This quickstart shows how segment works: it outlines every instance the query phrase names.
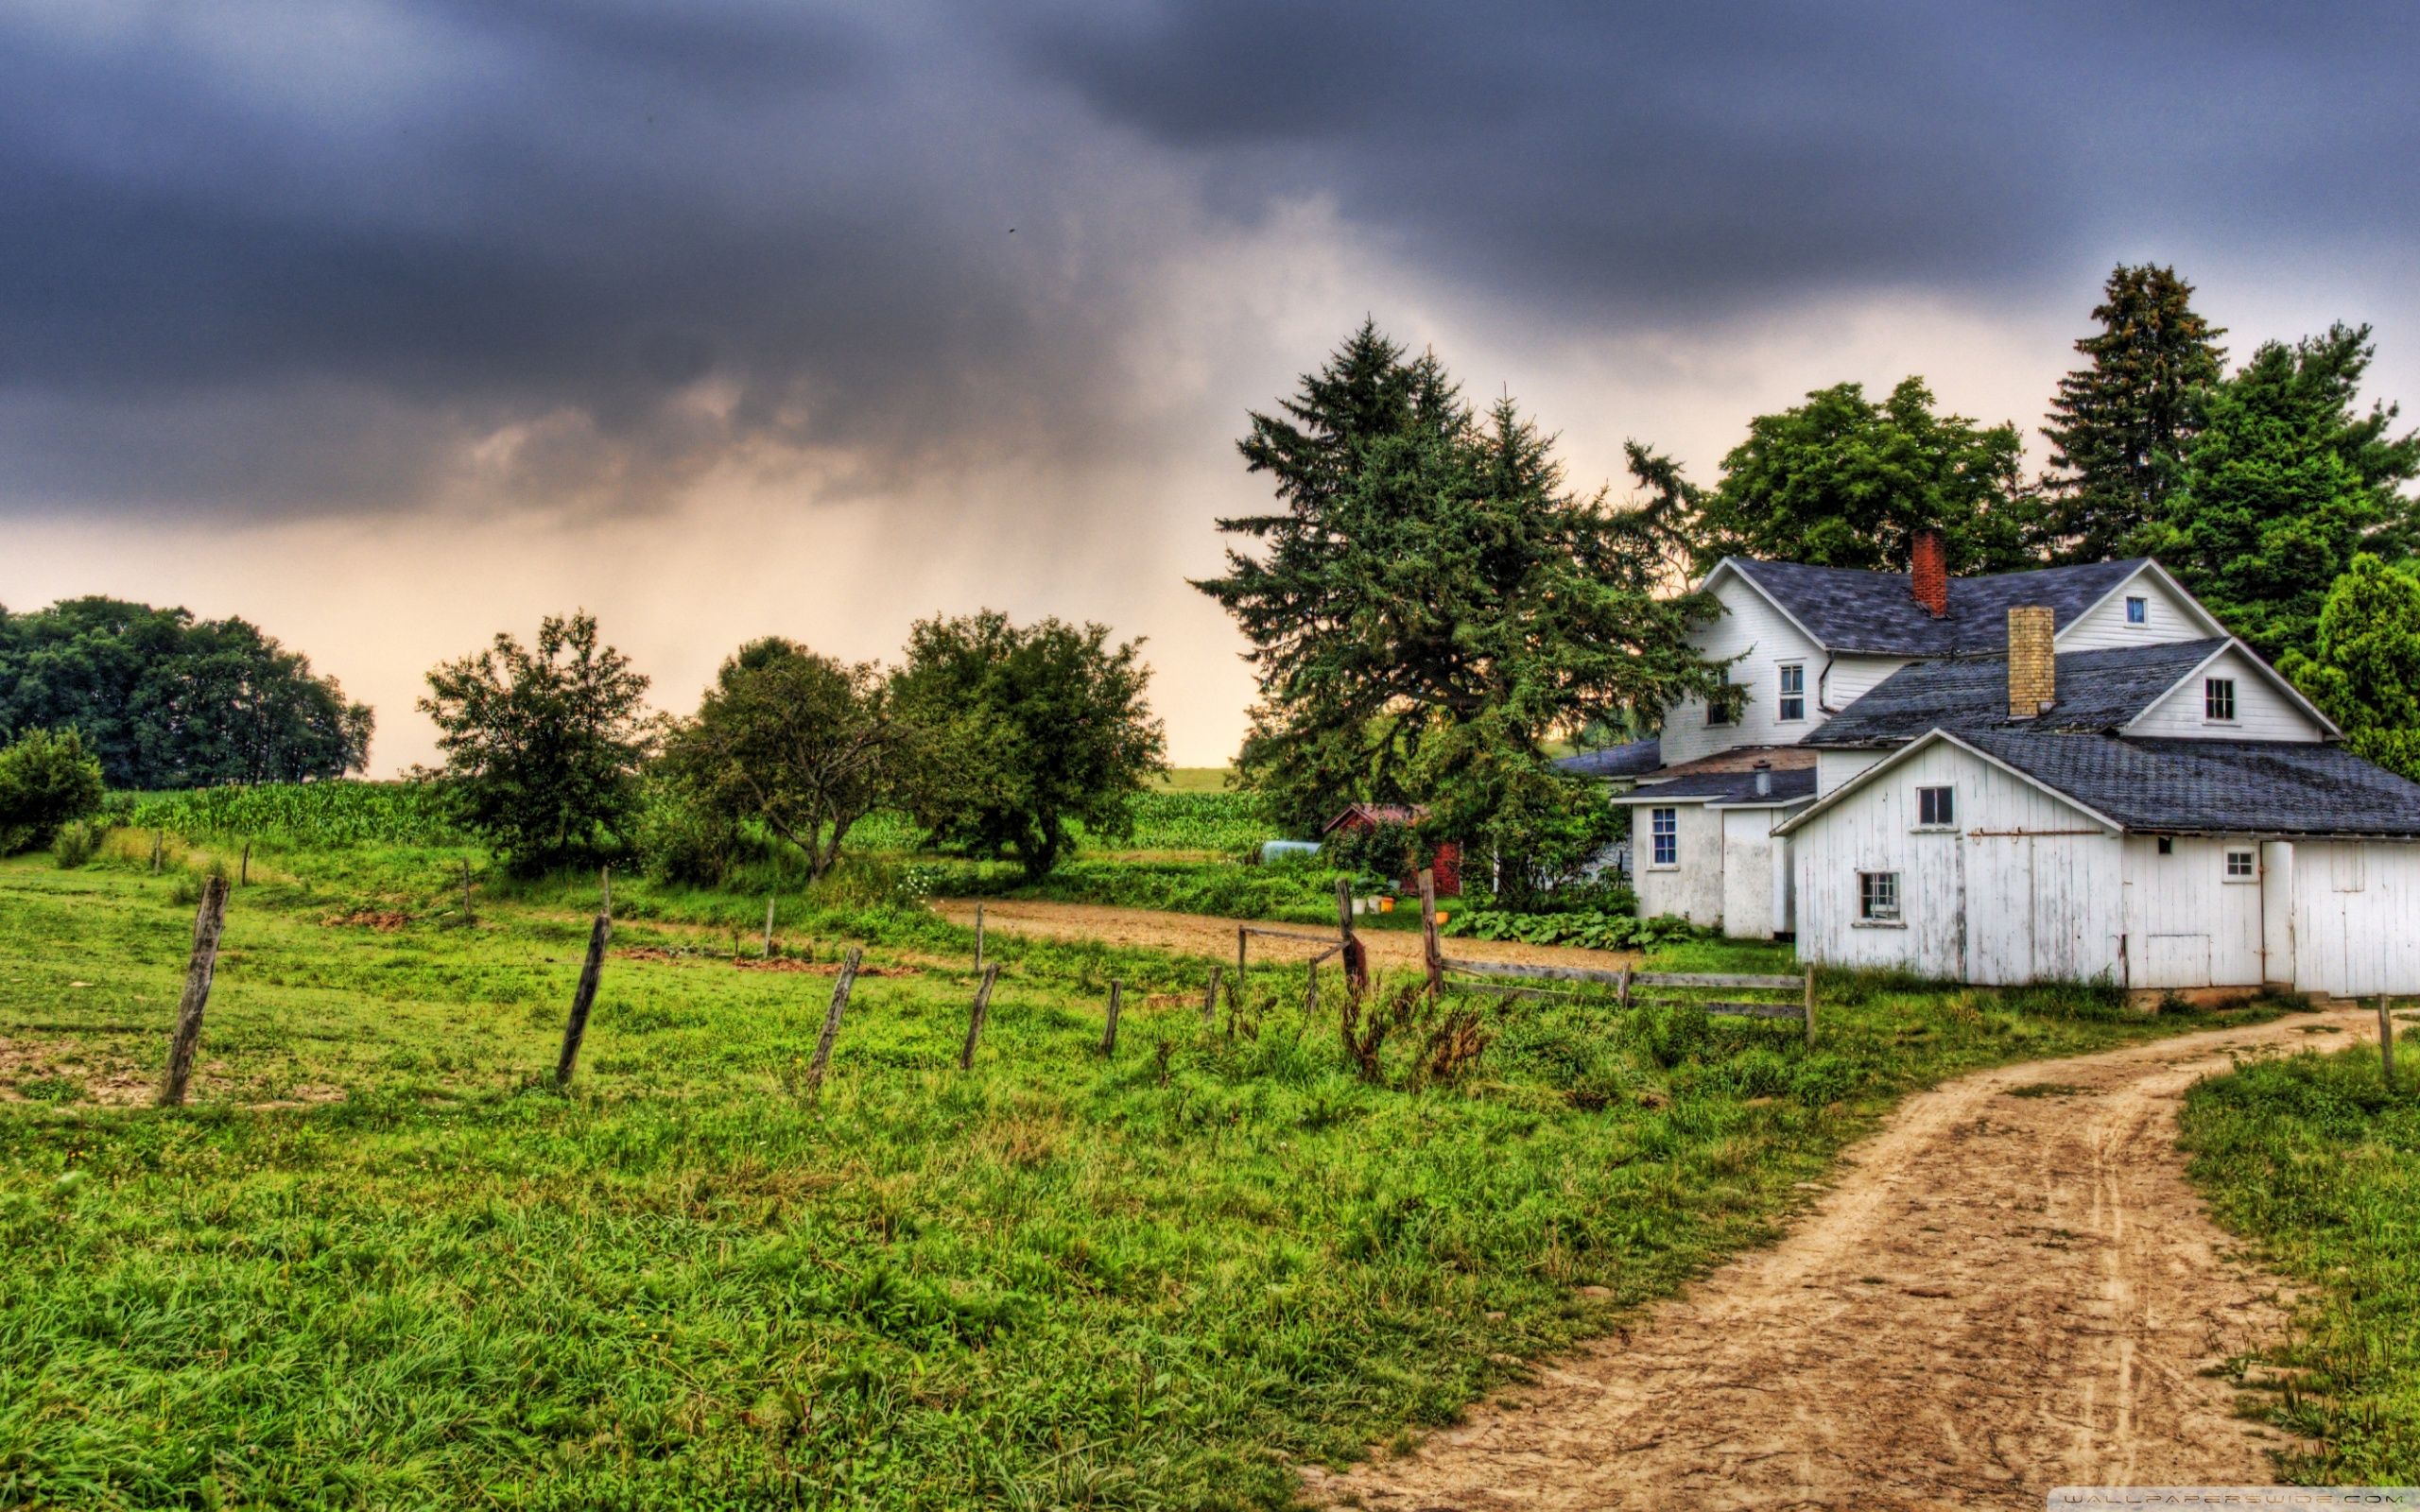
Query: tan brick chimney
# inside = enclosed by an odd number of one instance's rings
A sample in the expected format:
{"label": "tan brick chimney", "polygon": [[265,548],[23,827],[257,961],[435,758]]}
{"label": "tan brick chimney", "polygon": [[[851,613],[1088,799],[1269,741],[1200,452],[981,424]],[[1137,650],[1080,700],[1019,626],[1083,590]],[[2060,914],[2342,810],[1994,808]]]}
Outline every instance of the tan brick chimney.
{"label": "tan brick chimney", "polygon": [[2030,720],[2050,707],[2056,700],[2055,662],[2053,647],[2054,619],[2052,609],[2043,606],[2012,606],[2008,611],[2008,673],[2010,718]]}
{"label": "tan brick chimney", "polygon": [[1925,527],[1916,531],[1911,541],[1911,593],[1935,619],[1946,616],[1948,592],[1945,538],[1938,527]]}

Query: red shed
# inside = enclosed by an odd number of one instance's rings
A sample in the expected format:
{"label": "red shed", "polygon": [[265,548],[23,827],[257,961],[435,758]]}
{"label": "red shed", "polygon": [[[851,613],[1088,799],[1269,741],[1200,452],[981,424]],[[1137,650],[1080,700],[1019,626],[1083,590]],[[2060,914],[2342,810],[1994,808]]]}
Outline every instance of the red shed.
{"label": "red shed", "polygon": [[[1426,816],[1426,808],[1401,805],[1355,803],[1326,824],[1321,832],[1322,839],[1340,830],[1367,831],[1387,823],[1411,825]],[[1461,893],[1459,847],[1449,840],[1439,847],[1432,863],[1438,897],[1458,897]],[[1407,892],[1417,892],[1417,874],[1401,878],[1400,886]]]}

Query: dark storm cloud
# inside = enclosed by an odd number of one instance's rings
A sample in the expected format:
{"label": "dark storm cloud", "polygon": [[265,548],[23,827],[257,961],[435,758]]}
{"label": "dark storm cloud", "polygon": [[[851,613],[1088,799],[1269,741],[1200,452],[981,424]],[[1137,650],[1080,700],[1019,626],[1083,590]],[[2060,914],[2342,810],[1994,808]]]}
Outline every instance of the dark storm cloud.
{"label": "dark storm cloud", "polygon": [[1506,8],[1414,4],[852,8],[814,16],[790,4],[251,3],[193,8],[29,0],[0,9],[0,511],[142,506],[266,510],[399,507],[428,496],[484,438],[527,431],[505,484],[538,504],[560,492],[645,501],[749,444],[838,452],[870,476],[1016,446],[1115,446],[1131,381],[1110,353],[1154,300],[1153,270],[1209,225],[1253,226],[1288,197],[1326,196],[1394,257],[1450,285],[1568,319],[1676,322],[1839,287],[2021,285],[2110,228],[2141,224],[2331,247],[2409,237],[2416,208],[2397,175],[2411,136],[2415,11],[2371,10],[1889,7]]}

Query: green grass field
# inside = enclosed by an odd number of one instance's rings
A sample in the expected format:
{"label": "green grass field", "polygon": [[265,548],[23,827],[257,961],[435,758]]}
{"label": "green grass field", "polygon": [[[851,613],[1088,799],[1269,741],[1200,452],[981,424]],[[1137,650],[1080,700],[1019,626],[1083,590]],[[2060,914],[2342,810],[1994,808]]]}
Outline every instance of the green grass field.
{"label": "green grass field", "polygon": [[[2267,1361],[2280,1385],[2262,1414],[2285,1429],[2325,1443],[2321,1452],[2289,1460],[2288,1471],[2304,1485],[2420,1485],[2420,1073],[2407,1045],[2396,1092],[2389,1096],[2375,1048],[2255,1064],[2193,1089],[2182,1116],[2190,1169],[2224,1226],[2250,1238],[2267,1264],[2310,1288],[2298,1312],[2296,1339]],[[2401,1033],[2420,1027],[2420,1015],[2406,1013]]]}
{"label": "green grass field", "polygon": [[[595,894],[591,878],[484,888],[477,926],[460,928],[445,848],[261,846],[231,910],[193,1108],[165,1113],[146,1105],[183,966],[199,850],[171,842],[169,875],[147,874],[148,836],[121,833],[102,861],[70,871],[33,856],[0,865],[0,1502],[88,1506],[1284,1506],[1298,1461],[1340,1459],[1452,1415],[1521,1367],[1769,1234],[1840,1148],[1902,1091],[1969,1066],[2107,1046],[2185,1025],[2125,1016],[2088,993],[1942,994],[1856,978],[1826,982],[1814,1053],[1788,1026],[1574,1004],[1487,1009],[1487,1048],[1457,1081],[1422,1083],[1400,1035],[1375,1085],[1353,1074],[1329,1003],[1310,1016],[1282,978],[1233,1036],[1201,1022],[1201,961],[996,938],[1004,975],[973,1072],[955,1069],[973,982],[964,933],[901,904],[786,907],[785,957],[813,965],[864,942],[870,954],[820,1101],[799,1087],[832,978],[803,970],[742,970],[731,936],[753,954],[763,899],[616,882],[616,949],[570,1095],[545,1086]],[[1116,1057],[1097,1053],[1110,978],[1131,994]]]}

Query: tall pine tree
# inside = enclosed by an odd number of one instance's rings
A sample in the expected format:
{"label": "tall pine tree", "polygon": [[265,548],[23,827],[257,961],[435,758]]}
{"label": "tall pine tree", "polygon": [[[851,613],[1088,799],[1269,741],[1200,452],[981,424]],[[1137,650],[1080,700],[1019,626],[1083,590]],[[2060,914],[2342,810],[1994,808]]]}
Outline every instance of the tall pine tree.
{"label": "tall pine tree", "polygon": [[2238,374],[2196,398],[2197,434],[2185,456],[2181,482],[2144,536],[2146,544],[2222,622],[2271,659],[2313,648],[2324,598],[2361,551],[2394,560],[2410,555],[2415,535],[2414,503],[2399,488],[2420,472],[2420,434],[2391,435],[2396,406],[2357,407],[2360,386],[2374,354],[2369,328],[2340,325],[2297,344],[2264,343]]}
{"label": "tall pine tree", "polygon": [[2043,494],[2036,543],[2056,562],[2090,562],[2110,559],[2137,544],[2145,524],[2158,517],[2180,480],[2182,459],[2195,434],[2193,392],[2221,380],[2223,353],[2215,339],[2224,334],[2191,308],[2192,286],[2169,267],[2117,266],[2104,285],[2104,301],[2091,313],[2100,331],[2074,342],[2089,364],[2063,377],[2042,435],[2050,442],[2052,472]]}
{"label": "tall pine tree", "polygon": [[1255,413],[1240,448],[1251,471],[1270,473],[1281,509],[1217,523],[1260,550],[1229,550],[1225,575],[1194,583],[1232,613],[1249,641],[1260,696],[1238,766],[1282,823],[1310,827],[1353,800],[1429,803],[1436,814],[1432,833],[1485,841],[1488,815],[1512,807],[1548,808],[1544,741],[1594,716],[1629,708],[1659,712],[1681,694],[1710,690],[1714,675],[1686,643],[1687,627],[1709,609],[1694,595],[1661,598],[1658,520],[1565,491],[1550,446],[1508,401],[1475,416],[1433,355],[1412,359],[1366,322],[1275,416]]}

